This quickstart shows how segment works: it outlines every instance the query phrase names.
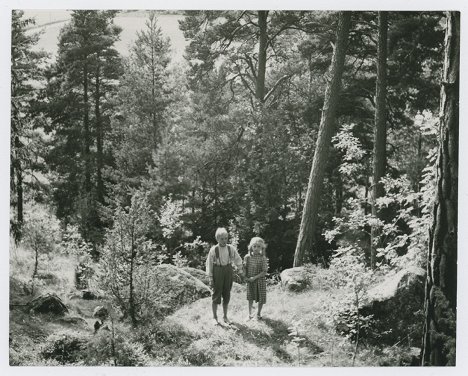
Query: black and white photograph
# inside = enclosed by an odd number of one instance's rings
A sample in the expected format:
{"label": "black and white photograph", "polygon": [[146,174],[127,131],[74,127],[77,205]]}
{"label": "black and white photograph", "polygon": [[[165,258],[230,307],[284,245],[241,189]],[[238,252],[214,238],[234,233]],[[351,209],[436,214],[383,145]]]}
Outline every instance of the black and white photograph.
{"label": "black and white photograph", "polygon": [[441,372],[466,367],[466,329],[460,326],[467,305],[461,294],[466,257],[457,251],[467,239],[463,232],[463,172],[459,126],[465,87],[459,79],[465,58],[462,2],[414,3],[412,8],[353,2],[308,2],[214,3],[128,2],[45,2],[19,1],[2,8],[10,33],[2,38],[2,56],[3,124],[2,172],[10,178],[2,192],[2,228],[5,313],[2,317],[5,365],[11,370],[99,367],[103,375],[115,367],[131,370],[157,366],[154,372],[178,368],[221,367],[275,368],[342,369],[393,367]]}

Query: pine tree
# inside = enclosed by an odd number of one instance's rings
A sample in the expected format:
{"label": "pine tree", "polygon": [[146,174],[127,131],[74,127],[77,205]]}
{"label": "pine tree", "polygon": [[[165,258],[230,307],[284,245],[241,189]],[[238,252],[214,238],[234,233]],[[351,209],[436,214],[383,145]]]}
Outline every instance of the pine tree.
{"label": "pine tree", "polygon": [[312,245],[314,236],[323,181],[323,176],[335,123],[335,117],[339,94],[341,86],[341,81],[346,53],[348,36],[351,20],[351,12],[339,12],[336,39],[336,43],[330,70],[330,81],[327,87],[318,137],[316,144],[315,150],[304,206],[298,239],[295,252],[294,261],[294,267],[303,265],[305,255]]}
{"label": "pine tree", "polygon": [[104,145],[109,122],[109,100],[120,71],[120,59],[113,45],[118,40],[121,29],[112,23],[117,11],[80,10],[72,12],[72,20],[61,30],[57,62],[51,69],[47,91],[49,101],[48,114],[52,122],[51,130],[54,130],[54,143],[48,157],[50,165],[58,175],[54,182],[58,216],[68,221],[79,221],[82,234],[85,240],[93,243],[95,248],[102,238],[102,220],[98,212],[98,203],[104,203],[105,194],[102,171],[104,167]]}
{"label": "pine tree", "polygon": [[11,221],[11,229],[16,240],[20,240],[22,235],[22,229],[24,218],[24,205],[25,179],[28,175],[30,181],[35,169],[34,161],[40,158],[38,151],[39,145],[43,142],[40,133],[35,129],[40,119],[35,117],[34,108],[39,100],[38,95],[39,82],[43,80],[43,73],[41,69],[45,57],[44,53],[32,51],[32,47],[37,43],[39,36],[35,34],[30,35],[26,34],[26,27],[34,23],[34,19],[24,19],[22,11],[12,10],[12,19],[11,62],[11,122],[10,145],[10,205],[17,216]]}
{"label": "pine tree", "polygon": [[444,74],[442,80],[440,105],[439,142],[437,169],[437,184],[432,227],[430,231],[427,271],[425,306],[425,323],[423,341],[423,365],[432,365],[436,366],[455,365],[456,361],[457,271],[457,238],[458,226],[457,217],[458,195],[458,156],[459,112],[460,40],[460,12],[447,12],[446,23]]}

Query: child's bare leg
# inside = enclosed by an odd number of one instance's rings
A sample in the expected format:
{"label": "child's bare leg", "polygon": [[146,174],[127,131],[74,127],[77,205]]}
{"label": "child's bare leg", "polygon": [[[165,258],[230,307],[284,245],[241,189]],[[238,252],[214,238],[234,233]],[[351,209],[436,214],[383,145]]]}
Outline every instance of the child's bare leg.
{"label": "child's bare leg", "polygon": [[212,307],[213,317],[216,321],[218,320],[217,315],[217,310],[218,304],[216,302],[212,302]]}
{"label": "child's bare leg", "polygon": [[258,308],[257,317],[261,317],[261,312],[263,307],[263,303],[259,302],[258,304]]}
{"label": "child's bare leg", "polygon": [[253,300],[249,300],[248,302],[249,318],[252,318],[252,312],[253,304]]}
{"label": "child's bare leg", "polygon": [[223,317],[226,321],[228,318],[227,319],[228,308],[228,303],[227,303],[223,301],[223,313],[224,315]]}

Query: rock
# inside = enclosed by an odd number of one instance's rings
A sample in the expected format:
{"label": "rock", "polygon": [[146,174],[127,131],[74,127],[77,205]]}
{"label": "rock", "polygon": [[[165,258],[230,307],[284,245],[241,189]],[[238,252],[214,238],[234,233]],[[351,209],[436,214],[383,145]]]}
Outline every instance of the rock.
{"label": "rock", "polygon": [[99,298],[96,293],[93,292],[89,290],[82,290],[82,299],[87,300],[94,300],[99,299]]}
{"label": "rock", "polygon": [[30,310],[34,312],[43,313],[52,313],[58,315],[63,315],[69,311],[67,307],[57,295],[48,293],[47,294],[41,295],[32,300],[29,304]]}
{"label": "rock", "polygon": [[202,270],[189,267],[187,267],[182,268],[182,269],[194,277],[197,278],[202,281],[205,285],[209,286],[210,282],[210,278],[206,273],[206,272]]}
{"label": "rock", "polygon": [[93,317],[103,320],[107,319],[109,313],[107,308],[103,306],[96,306],[93,312]]}
{"label": "rock", "polygon": [[100,320],[96,320],[98,321],[95,321],[94,326],[94,332],[96,333],[102,325],[102,322]]}
{"label": "rock", "polygon": [[[407,346],[420,347],[423,319],[425,272],[422,268],[411,267],[400,271],[394,275],[389,277],[368,291],[368,298],[359,311],[361,317],[372,316],[369,326],[360,333],[361,338],[365,338],[370,343],[375,343],[393,345],[398,342]],[[345,323],[348,327],[353,328],[355,323],[351,322],[353,316],[343,311],[340,315],[341,319],[338,323]]]}
{"label": "rock", "polygon": [[295,268],[286,269],[282,271],[280,275],[281,277],[281,285],[291,291],[298,292],[303,290],[310,285],[310,275],[305,267],[293,267]]}
{"label": "rock", "polygon": [[210,296],[211,292],[210,288],[197,278],[182,269],[173,265],[163,264],[155,267],[151,276],[150,286],[154,286],[152,298],[160,312],[157,313],[164,315],[172,313],[175,309],[199,299]]}

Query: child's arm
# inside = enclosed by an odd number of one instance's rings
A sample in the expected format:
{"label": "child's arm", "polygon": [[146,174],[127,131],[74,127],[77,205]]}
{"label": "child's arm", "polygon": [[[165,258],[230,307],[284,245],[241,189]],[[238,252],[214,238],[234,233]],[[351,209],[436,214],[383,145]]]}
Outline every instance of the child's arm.
{"label": "child's arm", "polygon": [[268,260],[265,256],[263,262],[263,271],[257,275],[251,278],[253,279],[251,280],[255,280],[262,277],[266,276],[268,268]]}
{"label": "child's arm", "polygon": [[266,274],[266,271],[262,271],[262,272],[252,277],[251,276],[252,280],[255,280],[262,277],[266,276],[267,272]]}
{"label": "child's arm", "polygon": [[206,273],[210,278],[211,284],[213,284],[213,256],[214,248],[212,247],[209,252],[206,261]]}

